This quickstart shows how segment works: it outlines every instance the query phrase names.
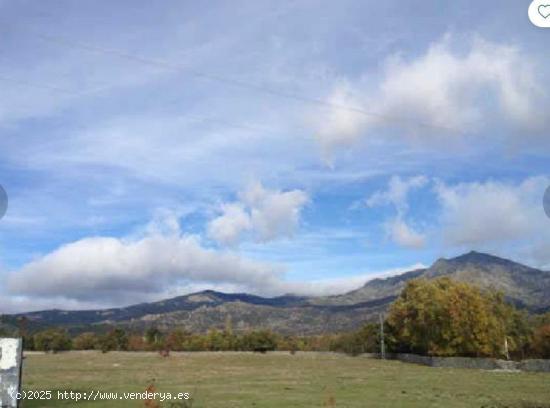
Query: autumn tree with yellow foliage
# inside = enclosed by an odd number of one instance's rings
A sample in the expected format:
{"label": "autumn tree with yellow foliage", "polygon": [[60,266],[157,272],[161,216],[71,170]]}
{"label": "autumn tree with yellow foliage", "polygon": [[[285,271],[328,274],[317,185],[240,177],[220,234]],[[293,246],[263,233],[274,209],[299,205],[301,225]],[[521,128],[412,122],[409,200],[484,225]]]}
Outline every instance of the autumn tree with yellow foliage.
{"label": "autumn tree with yellow foliage", "polygon": [[395,351],[409,352],[437,356],[486,356],[501,357],[505,356],[505,341],[512,353],[524,347],[523,342],[528,340],[522,338],[525,329],[521,325],[524,320],[518,311],[512,306],[507,304],[501,294],[483,292],[474,286],[444,277],[431,280],[418,279],[408,282],[398,299],[391,306],[387,320],[390,344]]}

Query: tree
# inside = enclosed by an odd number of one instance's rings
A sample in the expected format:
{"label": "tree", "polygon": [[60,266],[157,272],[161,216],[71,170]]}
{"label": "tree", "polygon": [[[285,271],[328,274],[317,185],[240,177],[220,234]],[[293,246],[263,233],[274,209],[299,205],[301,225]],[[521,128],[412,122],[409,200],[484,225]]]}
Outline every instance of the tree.
{"label": "tree", "polygon": [[224,350],[225,346],[224,338],[223,333],[218,330],[214,328],[209,330],[206,336],[206,346],[209,351],[220,351]]}
{"label": "tree", "polygon": [[533,322],[535,327],[538,327],[546,325],[550,325],[550,312],[547,312],[547,313],[536,315],[534,317],[534,322]]}
{"label": "tree", "polygon": [[225,319],[224,330],[225,333],[229,336],[233,336],[233,325],[231,315],[228,314]]}
{"label": "tree", "polygon": [[187,351],[207,351],[206,336],[195,334],[193,335],[189,336],[185,341],[183,348]]}
{"label": "tree", "polygon": [[259,330],[250,332],[244,335],[242,339],[242,346],[245,350],[249,351],[262,352],[272,351],[276,349],[277,343],[277,338],[275,334],[268,330]]}
{"label": "tree", "polygon": [[[24,337],[23,338],[23,346],[24,350],[33,351],[31,350],[36,350],[34,340],[34,336],[32,335],[28,335]],[[2,337],[1,334],[0,337]]]}
{"label": "tree", "polygon": [[120,328],[116,328],[110,332],[110,335],[114,338],[116,346],[116,350],[121,351],[126,351],[128,348],[128,338],[127,333],[122,329]]}
{"label": "tree", "polygon": [[119,328],[115,328],[106,334],[100,337],[97,344],[103,352],[106,352],[115,350],[120,351],[124,351],[128,350],[128,337],[126,333],[123,329]]}
{"label": "tree", "polygon": [[277,350],[282,350],[289,351],[293,354],[299,350],[298,338],[296,336],[290,335],[286,335],[288,336],[281,337],[278,339],[277,346]]}
{"label": "tree", "polygon": [[43,351],[47,351],[56,352],[71,349],[71,340],[68,334],[65,330],[53,328],[52,329],[48,329],[35,334],[33,337],[34,346],[36,350]]}
{"label": "tree", "polygon": [[91,332],[86,332],[79,335],[73,339],[73,348],[76,350],[92,350],[96,348],[98,341],[98,337],[95,333]]}
{"label": "tree", "polygon": [[175,329],[168,334],[165,341],[165,348],[171,350],[176,351],[180,351],[184,350],[186,342],[191,334],[181,329]]}
{"label": "tree", "polygon": [[357,355],[362,353],[377,352],[379,349],[379,333],[377,325],[372,323],[366,325],[356,332],[348,333],[338,335],[330,344],[330,350],[342,352],[352,355]]}
{"label": "tree", "polygon": [[546,359],[550,358],[550,324],[546,324],[537,328],[534,333],[532,347],[533,347],[533,351],[537,357]]}
{"label": "tree", "polygon": [[150,347],[154,349],[158,349],[161,348],[162,344],[162,338],[163,336],[161,331],[155,327],[151,327],[146,330],[145,335],[145,339],[147,343]]}
{"label": "tree", "polygon": [[133,334],[128,337],[128,350],[133,351],[143,351],[147,350],[147,345],[145,342],[144,337],[143,335]]}
{"label": "tree", "polygon": [[432,280],[419,279],[408,282],[400,296],[391,306],[387,321],[390,336],[390,343],[395,350],[442,356],[503,356],[503,347],[505,339],[510,335],[515,318],[513,314],[515,309],[505,303],[502,295],[485,293],[476,287],[444,277]]}
{"label": "tree", "polygon": [[509,354],[512,358],[520,360],[526,358],[530,350],[533,334],[533,330],[530,324],[530,319],[526,310],[518,310],[514,307],[506,302],[502,293],[491,293],[493,307],[493,312],[498,320],[504,322],[506,330],[506,336]]}

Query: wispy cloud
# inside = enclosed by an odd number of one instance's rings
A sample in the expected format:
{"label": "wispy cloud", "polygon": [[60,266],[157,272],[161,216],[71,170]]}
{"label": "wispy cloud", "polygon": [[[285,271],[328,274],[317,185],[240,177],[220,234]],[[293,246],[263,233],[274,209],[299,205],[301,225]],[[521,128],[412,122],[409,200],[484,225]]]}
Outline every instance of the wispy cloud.
{"label": "wispy cloud", "polygon": [[[538,85],[539,78],[534,58],[513,45],[488,41],[478,37],[470,40],[466,51],[460,50],[452,36],[448,35],[432,44],[424,53],[416,57],[405,58],[397,54],[387,59],[380,83],[374,86],[362,79],[340,81],[329,96],[330,100],[341,106],[348,106],[368,112],[363,114],[340,107],[329,110],[328,115],[317,118],[315,133],[324,149],[329,152],[340,146],[348,146],[363,138],[379,139],[378,133],[387,128],[398,129],[396,133],[409,143],[425,145],[437,143],[442,146],[451,141],[470,140],[472,134],[504,122],[511,126],[540,132],[549,122],[539,114],[536,108],[548,100],[548,96]],[[494,142],[500,136],[487,134]],[[541,133],[538,139],[539,143],[545,142]]]}
{"label": "wispy cloud", "polygon": [[426,238],[425,235],[417,231],[405,221],[409,208],[409,195],[412,191],[417,190],[425,186],[428,182],[428,178],[422,175],[403,179],[398,176],[394,176],[389,180],[387,189],[373,193],[366,201],[367,207],[374,207],[384,205],[390,205],[396,210],[396,216],[384,222],[384,227],[387,236],[391,238],[396,243],[404,247],[418,249],[424,247]]}

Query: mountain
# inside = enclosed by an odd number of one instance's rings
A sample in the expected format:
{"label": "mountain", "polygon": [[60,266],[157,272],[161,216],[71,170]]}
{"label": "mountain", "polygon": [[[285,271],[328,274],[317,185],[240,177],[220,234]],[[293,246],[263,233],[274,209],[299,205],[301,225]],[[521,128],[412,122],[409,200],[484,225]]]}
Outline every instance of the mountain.
{"label": "mountain", "polygon": [[318,298],[314,300],[318,304],[351,304],[368,301],[382,297],[397,297],[408,280],[418,278],[432,279],[443,276],[447,276],[453,279],[473,284],[485,289],[497,290],[503,292],[509,301],[521,307],[525,307],[533,311],[545,310],[550,308],[550,273],[523,265],[506,259],[483,253],[473,251],[466,254],[450,259],[439,258],[430,268],[415,270],[399,275],[383,279],[373,279],[360,288],[343,295]]}
{"label": "mountain", "polygon": [[97,310],[74,311],[52,310],[33,312],[16,315],[17,317],[24,316],[31,322],[36,322],[46,326],[61,325],[81,325],[103,323],[115,323],[127,321],[133,321],[148,316],[158,316],[175,312],[189,312],[200,308],[212,309],[224,304],[235,303],[241,303],[253,306],[268,307],[286,307],[303,305],[307,298],[292,296],[285,296],[273,298],[267,298],[246,294],[228,294],[208,290],[201,292],[150,303],[143,303],[126,307]]}
{"label": "mountain", "polygon": [[385,311],[409,280],[419,278],[433,279],[442,276],[475,284],[483,288],[502,291],[510,302],[536,312],[550,309],[550,273],[491,255],[477,252],[471,252],[451,259],[439,259],[429,268],[415,270],[391,277],[370,280],[362,287],[342,295],[320,297],[286,296],[267,298],[246,294],[226,294],[209,290],[152,303],[143,303],[127,307],[86,311],[74,311],[52,310],[5,316],[2,321],[13,325],[17,318],[24,316],[28,319],[28,325],[34,329],[51,326],[66,326],[78,331],[92,329],[115,324],[132,329],[141,329],[154,325],[162,329],[178,326],[194,331],[202,332],[214,327],[223,327],[229,315],[236,331],[254,328],[268,328],[284,334],[312,334],[351,330],[375,319],[380,312]]}

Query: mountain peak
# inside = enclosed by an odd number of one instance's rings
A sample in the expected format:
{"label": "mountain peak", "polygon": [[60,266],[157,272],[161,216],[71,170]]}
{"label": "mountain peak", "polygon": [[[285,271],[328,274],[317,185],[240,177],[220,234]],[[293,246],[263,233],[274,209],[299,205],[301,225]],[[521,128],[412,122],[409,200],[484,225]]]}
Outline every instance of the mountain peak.
{"label": "mountain peak", "polygon": [[489,254],[472,250],[465,254],[447,260],[448,262],[461,264],[466,263],[472,263],[480,265],[492,264],[507,265],[512,264],[516,264],[513,261]]}
{"label": "mountain peak", "polygon": [[502,268],[513,268],[518,265],[522,268],[528,268],[510,260],[504,259],[490,254],[474,251],[469,252],[453,258],[440,258],[426,271],[426,277],[433,277],[450,274],[460,270],[467,270],[476,269],[480,271],[495,267]]}

